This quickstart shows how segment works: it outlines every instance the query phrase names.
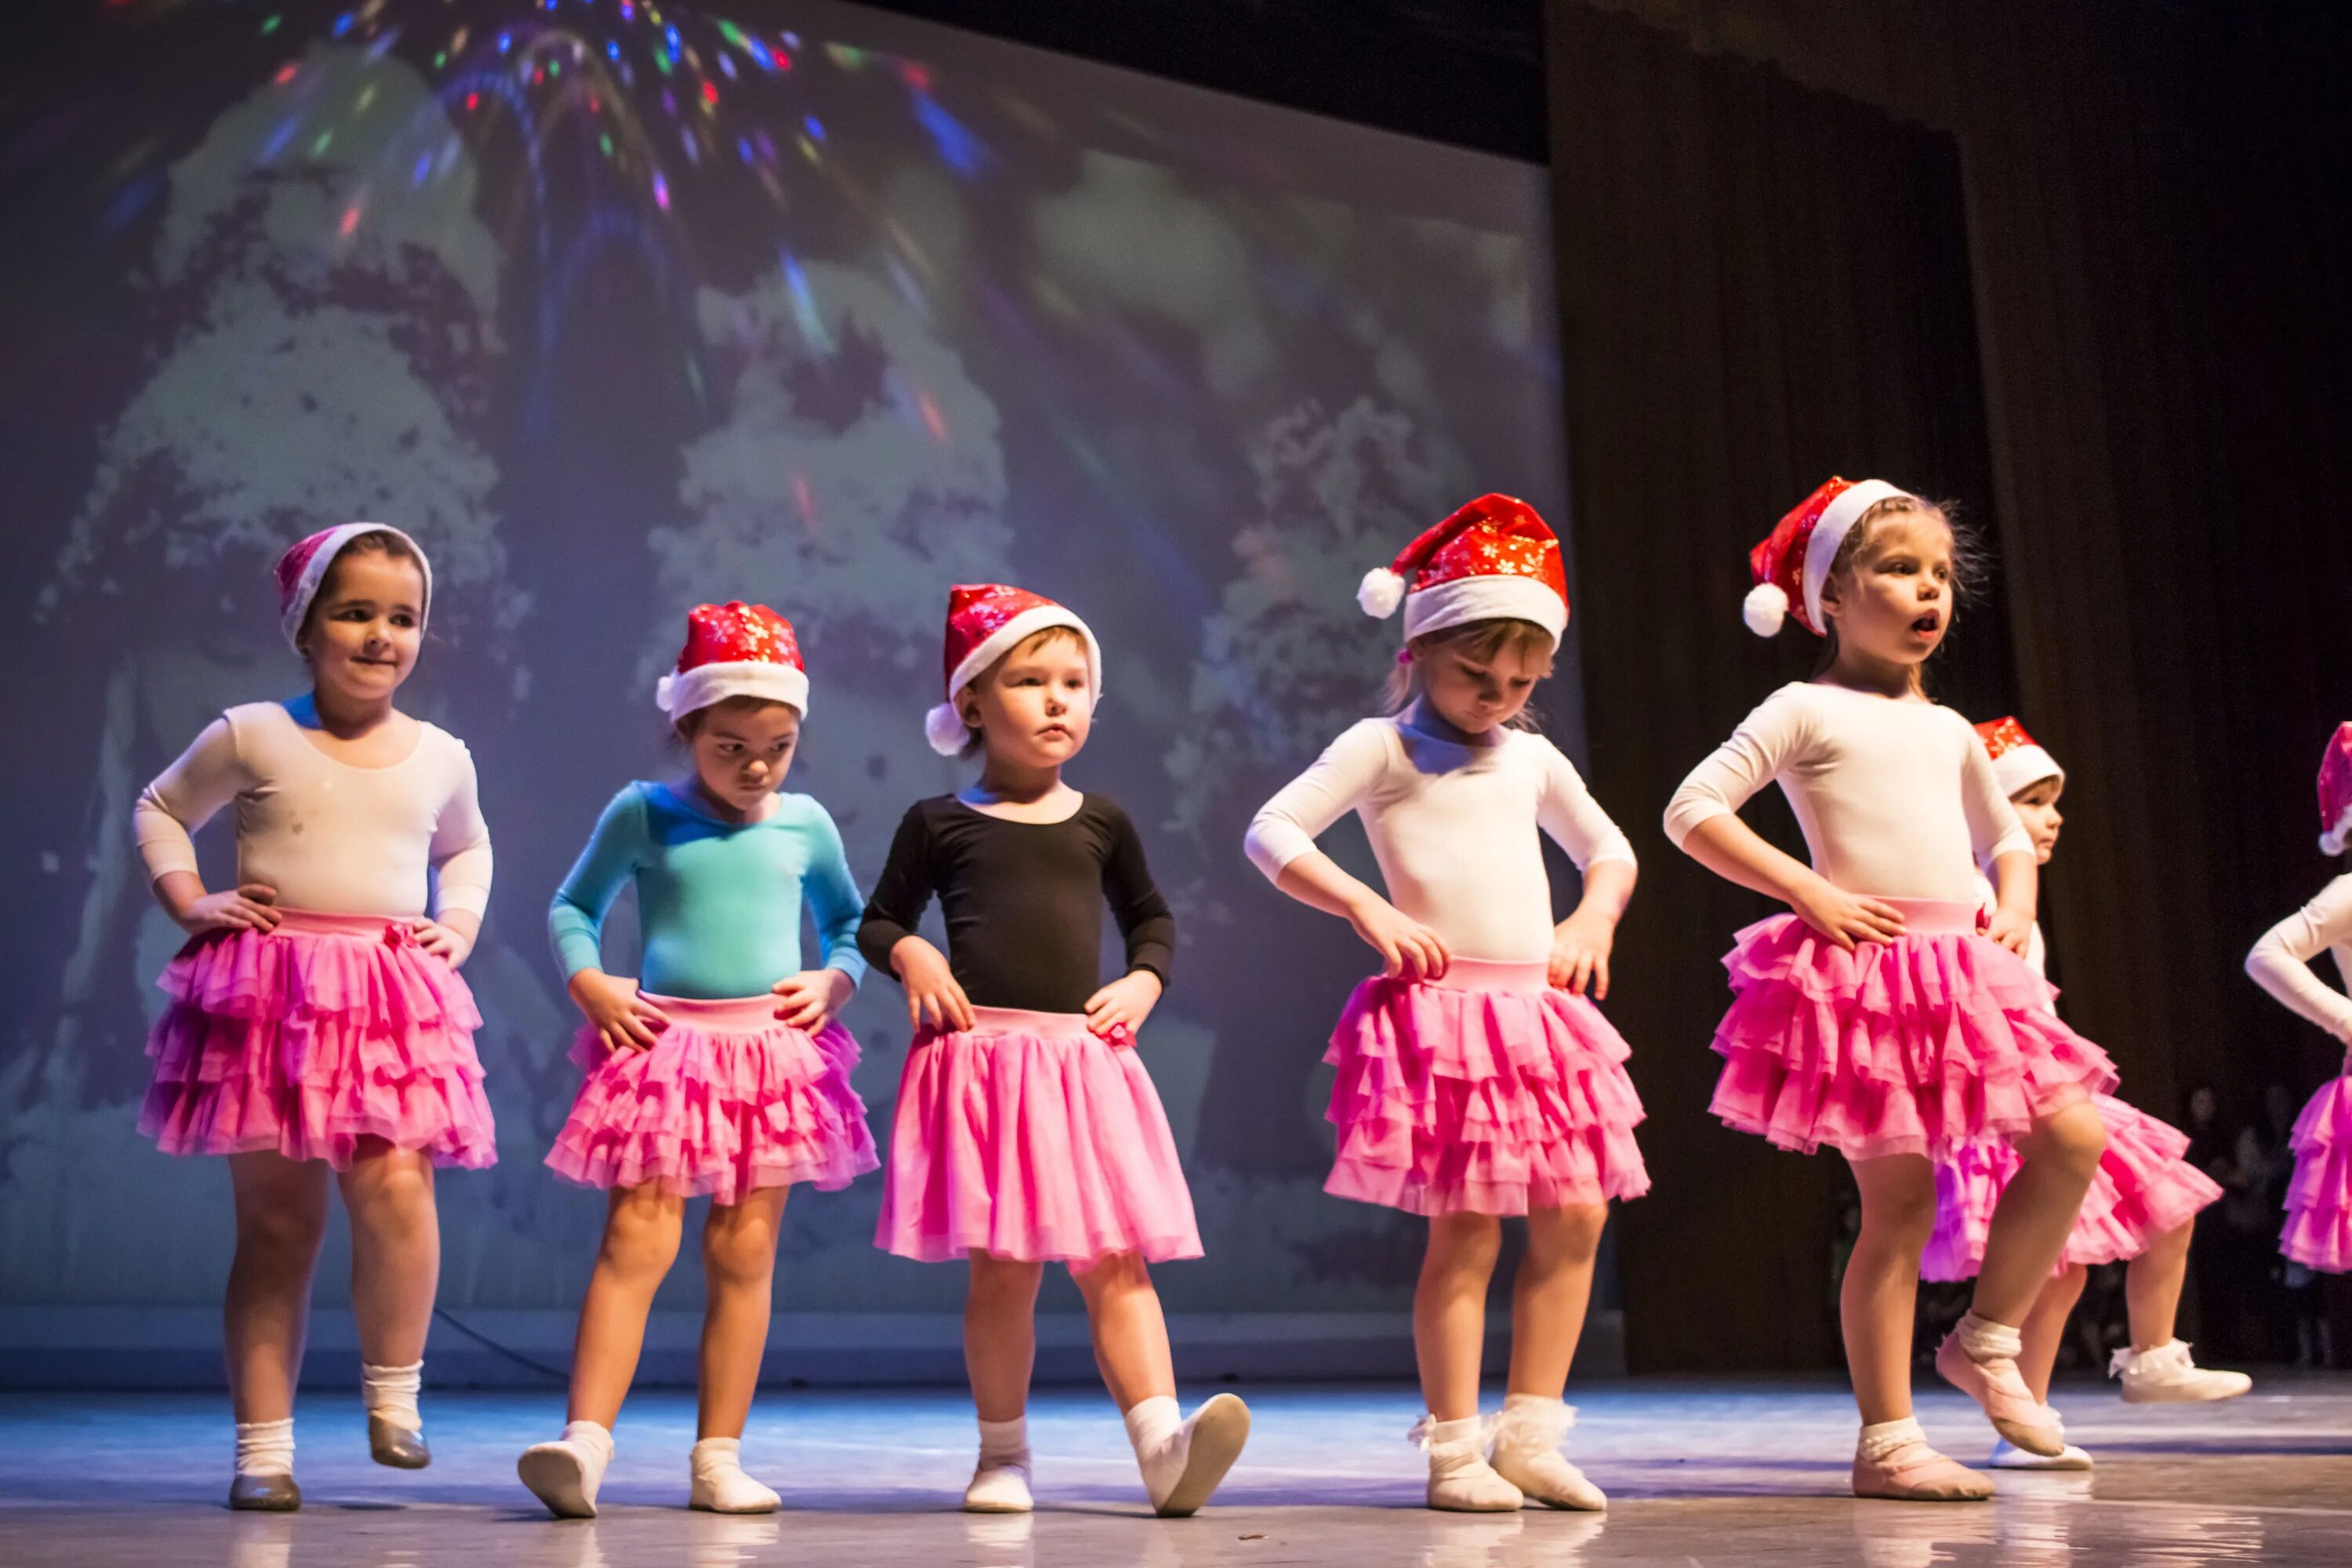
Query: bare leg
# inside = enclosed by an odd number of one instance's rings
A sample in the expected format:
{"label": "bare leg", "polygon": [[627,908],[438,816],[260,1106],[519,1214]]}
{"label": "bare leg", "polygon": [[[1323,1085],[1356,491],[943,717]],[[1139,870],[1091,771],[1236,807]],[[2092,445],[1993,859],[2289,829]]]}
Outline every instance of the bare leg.
{"label": "bare leg", "polygon": [[1413,1312],[1415,1347],[1422,1387],[1430,1415],[1441,1422],[1466,1419],[1477,1414],[1487,1291],[1500,1247],[1500,1226],[1496,1216],[1465,1213],[1431,1216],[1428,1244],[1415,1294]]}
{"label": "bare leg", "polygon": [[1907,1418],[1912,1414],[1910,1366],[1919,1263],[1937,1213],[1933,1165],[1922,1155],[1897,1154],[1850,1163],[1862,1199],[1861,1227],[1841,1286],[1841,1323],[1852,1384],[1865,1427]]}
{"label": "bare leg", "polygon": [[638,1363],[651,1300],[675,1259],[680,1242],[684,1200],[650,1184],[611,1193],[605,1232],[582,1310],[575,1343],[567,1421],[589,1421],[609,1429],[614,1426]]}
{"label": "bare leg", "polygon": [[1140,1255],[1121,1252],[1100,1258],[1089,1268],[1071,1274],[1087,1305],[1097,1363],[1108,1392],[1122,1413],[1145,1399],[1175,1394],[1171,1352],[1161,1305]]}
{"label": "bare leg", "polygon": [[406,1367],[423,1359],[436,1297],[440,1251],[432,1164],[422,1152],[395,1149],[377,1139],[368,1139],[350,1169],[338,1177],[352,1226],[353,1246],[352,1291],[362,1361],[374,1365]]}
{"label": "bare leg", "polygon": [[756,1189],[733,1206],[712,1206],[701,1237],[707,1284],[706,1315],[700,1344],[698,1438],[741,1436],[757,1384],[771,1317],[773,1270],[782,1217],[789,1187]]}
{"label": "bare leg", "polygon": [[2175,1336],[2179,1306],[2186,1279],[2189,1247],[2194,1223],[2192,1219],[2155,1238],[2147,1251],[2126,1266],[2126,1289],[2132,1347],[2137,1351],[2147,1351],[2169,1342]]}
{"label": "bare leg", "polygon": [[1531,1210],[1528,1215],[1529,1245],[1517,1268],[1512,1296],[1512,1336],[1507,1393],[1561,1398],[1586,1319],[1598,1248],[1608,1215],[1604,1203]]}
{"label": "bare leg", "polygon": [[1035,1349],[1034,1309],[1044,1265],[975,1253],[971,1254],[971,1286],[964,1314],[964,1350],[979,1420],[988,1422],[1012,1421],[1024,1414]]}
{"label": "bare leg", "polygon": [[230,1155],[236,1243],[224,1302],[224,1343],[235,1418],[241,1424],[290,1419],[306,1335],[311,1279],[328,1220],[329,1169],[322,1162],[292,1162],[272,1151]]}
{"label": "bare leg", "polygon": [[2022,1347],[2017,1363],[2029,1390],[2043,1404],[2048,1404],[2050,1384],[2069,1319],[2085,1287],[2088,1270],[2077,1263],[2051,1279],[2038,1297],[2021,1329]]}
{"label": "bare leg", "polygon": [[1979,1320],[2011,1326],[2020,1326],[2053,1270],[2105,1147],[2105,1130],[2095,1108],[2086,1100],[2041,1120],[2016,1145],[2023,1163],[2004,1189],[1990,1225],[1985,1258],[1978,1278],[1972,1308]]}

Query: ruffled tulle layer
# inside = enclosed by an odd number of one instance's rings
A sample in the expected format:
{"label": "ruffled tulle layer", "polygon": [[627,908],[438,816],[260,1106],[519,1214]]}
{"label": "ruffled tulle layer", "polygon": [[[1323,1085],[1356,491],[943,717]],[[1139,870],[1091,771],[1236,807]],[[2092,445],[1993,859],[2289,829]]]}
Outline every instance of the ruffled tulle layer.
{"label": "ruffled tulle layer", "polygon": [[496,1162],[495,1130],[472,1037],[481,1020],[467,985],[445,961],[418,948],[407,921],[284,911],[276,931],[214,931],[190,941],[158,980],[171,1002],[151,1034],[148,1051],[156,1067],[140,1117],[140,1129],[168,1153],[216,1155],[268,1151],[299,1161],[320,1159],[346,1170],[366,1139],[427,1153],[436,1164],[482,1168]]}
{"label": "ruffled tulle layer", "polygon": [[[2221,1186],[2184,1160],[2189,1142],[2184,1133],[2122,1101],[2102,1093],[2093,1098],[2105,1130],[2106,1142],[2076,1222],[2066,1239],[2056,1269],[2136,1258],[2221,1195]],[[1922,1277],[1933,1280],[1971,1279],[1980,1268],[1993,1209],[2021,1162],[2014,1148],[2003,1142],[1969,1144],[1937,1168],[1938,1206],[1936,1228],[1922,1256]]]}
{"label": "ruffled tulle layer", "polygon": [[1166,1114],[1133,1046],[1113,1045],[1087,1032],[1083,1016],[978,1008],[973,1030],[919,1037],[909,1052],[897,1102],[877,1245],[898,1256],[940,1262],[977,1251],[1013,1259],[1061,1261],[1081,1268],[1110,1254],[1134,1252],[1151,1261],[1200,1257],[1202,1250],[1192,1207]]}
{"label": "ruffled tulle layer", "polygon": [[1828,1143],[1854,1159],[1914,1152],[1944,1162],[1968,1143],[2021,1136],[2038,1120],[2116,1085],[2108,1057],[2049,1011],[2055,992],[2013,953],[1973,931],[1914,928],[1895,941],[1840,948],[1790,913],[1747,928],[1725,961],[1737,996],[1716,1035],[1715,1047],[1726,1059],[1710,1108],[1726,1124],[1805,1153]]}
{"label": "ruffled tulle layer", "polygon": [[1324,1059],[1339,1070],[1327,1116],[1339,1131],[1337,1157],[1326,1191],[1425,1215],[1465,1212],[1501,1215],[1640,1196],[1650,1185],[1633,1131],[1645,1114],[1624,1067],[1630,1048],[1589,999],[1545,985],[1542,965],[1484,965],[1457,960],[1443,983],[1373,978],[1361,983],[1349,998]]}
{"label": "ruffled tulle layer", "polygon": [[862,1102],[850,1083],[860,1052],[852,1037],[836,1023],[812,1035],[776,1020],[774,996],[712,1002],[647,996],[671,1021],[651,1048],[610,1050],[592,1026],[580,1031],[571,1055],[587,1074],[545,1163],[561,1175],[585,1185],[607,1189],[655,1184],[681,1196],[708,1196],[730,1206],[756,1189],[803,1184],[835,1191],[879,1164]]}
{"label": "ruffled tulle layer", "polygon": [[2294,1126],[2290,1142],[2296,1162],[2286,1201],[2286,1221],[2280,1243],[2284,1256],[2309,1268],[2328,1272],[2352,1272],[2352,1078],[2339,1077],[2327,1082],[2308,1102]]}

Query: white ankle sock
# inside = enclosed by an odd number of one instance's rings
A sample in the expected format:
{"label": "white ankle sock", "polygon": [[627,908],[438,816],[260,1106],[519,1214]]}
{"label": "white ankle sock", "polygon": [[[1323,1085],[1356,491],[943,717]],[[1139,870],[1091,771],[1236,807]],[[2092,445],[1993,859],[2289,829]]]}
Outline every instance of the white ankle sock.
{"label": "white ankle sock", "polygon": [[423,1425],[418,1402],[421,1386],[422,1360],[406,1367],[362,1364],[362,1394],[366,1412],[411,1431],[420,1431]]}
{"label": "white ankle sock", "polygon": [[290,1417],[277,1421],[236,1423],[236,1474],[242,1476],[292,1475],[294,1450],[293,1421]]}
{"label": "white ankle sock", "polygon": [[2021,1335],[2019,1330],[1981,1317],[1972,1310],[1962,1318],[1955,1331],[1962,1349],[1973,1361],[1981,1362],[1998,1358],[2015,1359],[2021,1352]]}
{"label": "white ankle sock", "polygon": [[1562,1399],[1526,1394],[1507,1394],[1498,1427],[1498,1436],[1517,1438],[1537,1447],[1557,1447],[1574,1423],[1574,1412]]}
{"label": "white ankle sock", "polygon": [[740,1439],[714,1437],[698,1440],[691,1450],[692,1498],[695,1506],[714,1511],[731,1513],[772,1511],[780,1506],[780,1497],[771,1489],[751,1478],[741,1468],[740,1458]]}
{"label": "white ankle sock", "polygon": [[1127,1411],[1124,1417],[1125,1426],[1139,1458],[1148,1462],[1154,1455],[1165,1449],[1181,1428],[1183,1420],[1180,1405],[1174,1396],[1149,1396]]}
{"label": "white ankle sock", "polygon": [[1874,1462],[1885,1459],[1888,1455],[1907,1443],[1926,1441],[1924,1431],[1915,1417],[1906,1417],[1893,1421],[1863,1426],[1857,1447],[1859,1455]]}
{"label": "white ankle sock", "polygon": [[599,1471],[610,1462],[614,1451],[614,1439],[609,1429],[595,1422],[585,1420],[568,1421],[562,1434],[561,1441],[577,1446],[589,1452],[596,1462]]}
{"label": "white ankle sock", "polygon": [[1025,1419],[1024,1415],[1003,1422],[978,1421],[980,1438],[979,1464],[981,1468],[989,1468],[1009,1463],[1027,1464],[1030,1458]]}

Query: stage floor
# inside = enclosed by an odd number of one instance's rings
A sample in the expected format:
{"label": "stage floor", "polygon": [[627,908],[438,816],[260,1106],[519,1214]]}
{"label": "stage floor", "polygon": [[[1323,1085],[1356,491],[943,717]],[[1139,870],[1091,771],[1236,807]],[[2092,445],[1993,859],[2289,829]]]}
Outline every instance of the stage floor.
{"label": "stage floor", "polygon": [[[745,1446],[748,1468],[784,1494],[782,1514],[730,1520],[684,1510],[693,1405],[684,1394],[651,1393],[632,1402],[596,1521],[551,1522],[514,1479],[514,1454],[560,1426],[560,1395],[429,1394],[426,1408],[437,1461],[419,1475],[373,1467],[352,1395],[306,1399],[299,1413],[299,1471],[309,1505],[299,1516],[236,1515],[223,1509],[229,1449],[225,1405],[215,1397],[15,1395],[0,1399],[0,1563],[278,1568],[724,1568],[754,1563],[1001,1568],[1345,1564],[1349,1568],[1555,1568],[1617,1562],[1921,1567],[1945,1563],[2344,1563],[2352,1560],[2352,1378],[2270,1374],[2247,1399],[2214,1407],[2126,1407],[2105,1384],[2062,1390],[2072,1436],[2100,1457],[2092,1476],[2006,1476],[1992,1505],[1860,1504],[1844,1494],[1854,1417],[1843,1391],[1830,1384],[1640,1382],[1582,1390],[1570,1452],[1614,1500],[1608,1515],[1447,1516],[1421,1508],[1421,1458],[1402,1439],[1418,1409],[1409,1387],[1245,1387],[1257,1416],[1252,1447],[1214,1504],[1192,1521],[1154,1521],[1144,1507],[1119,1423],[1097,1393],[1045,1391],[1032,1415],[1040,1510],[1031,1518],[976,1518],[953,1510],[973,1452],[971,1414],[961,1392],[782,1393],[763,1397]],[[1930,1436],[1963,1458],[1979,1458],[1990,1436],[1971,1406],[1939,1391],[1922,1405]]]}

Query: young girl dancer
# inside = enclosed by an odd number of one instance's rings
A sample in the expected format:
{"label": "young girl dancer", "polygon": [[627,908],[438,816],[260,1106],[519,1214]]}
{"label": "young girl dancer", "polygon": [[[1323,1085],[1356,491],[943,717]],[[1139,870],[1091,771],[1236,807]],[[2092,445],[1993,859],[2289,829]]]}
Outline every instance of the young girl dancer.
{"label": "young girl dancer", "polygon": [[[2322,949],[2332,949],[2339,976],[2352,984],[2352,875],[2339,876],[2297,914],[2279,922],[2258,942],[2246,961],[2249,975],[2285,1005],[2347,1047],[2345,1072],[2323,1086],[2305,1106],[2290,1135],[2296,1168],[2288,1193],[2281,1250],[2291,1260],[2315,1271],[2352,1272],[2352,1001],[2317,978],[2309,963]],[[2324,755],[2318,784],[2323,853],[2340,858],[2352,844],[2352,722],[2336,730]]]}
{"label": "young girl dancer", "polygon": [[[611,1193],[606,1228],[579,1321],[565,1432],[520,1457],[520,1478],[559,1517],[594,1517],[597,1490],[614,1449],[612,1429],[635,1373],[652,1298],[676,1258],[688,1197],[713,1198],[701,1239],[708,1298],[700,1352],[698,1439],[690,1454],[690,1507],[730,1514],[775,1510],[779,1495],[742,1471],[739,1451],[766,1342],[777,1237],[790,1184],[839,1189],[878,1163],[851,1079],[859,1050],[835,1019],[866,967],[854,942],[861,903],[833,819],[812,797],[778,793],[792,764],[810,690],[792,626],[766,605],[698,605],[675,671],[659,681],[656,698],[691,753],[691,770],[676,784],[633,782],[613,799],[550,909],[550,932],[584,1022],[572,1056],[588,1073],[546,1163],[565,1177]],[[603,969],[601,923],[622,886],[636,887],[644,952],[636,982]],[[804,968],[800,931],[804,902],[822,938],[823,967]]]}
{"label": "young girl dancer", "polygon": [[[1848,1363],[1864,1424],[1852,1475],[1856,1496],[1917,1500],[1984,1499],[1990,1482],[1930,1449],[1911,1413],[1908,1369],[1920,1255],[1935,1218],[1934,1162],[1985,1136],[2017,1141],[2023,1162],[1992,1216],[1972,1310],[1937,1352],[1937,1371],[1979,1401],[2005,1439],[2037,1455],[2059,1455],[2063,1438],[2019,1374],[2020,1331],[2078,1212],[2105,1142],[2090,1093],[2114,1086],[2108,1059],[2047,1010],[2053,992],[2022,961],[2037,899],[2034,852],[1969,722],[1925,698],[1919,673],[1948,632],[1955,607],[1955,534],[1941,510],[1884,482],[1831,479],[1788,515],[1753,552],[1748,624],[1769,636],[1790,609],[1829,646],[1820,676],[1777,690],[1681,786],[1665,815],[1669,837],[1717,875],[1790,903],[1792,911],[1745,930],[1726,962],[1737,996],[1714,1042],[1726,1061],[1711,1107],[1728,1124],[1801,1152],[1830,1143],[1850,1160],[1862,1198],[1862,1228],[1842,1284],[1841,1311]],[[1735,815],[1751,795],[1776,778],[1790,800],[1811,851],[1811,867],[1770,847]],[[1978,860],[1991,863],[1999,903],[1980,932]]]}
{"label": "young girl dancer", "polygon": [[[2127,1403],[2205,1402],[2235,1397],[2252,1387],[2245,1373],[2199,1368],[2174,1332],[2196,1213],[2222,1195],[2218,1184],[2185,1160],[2188,1136],[2109,1094],[2094,1095],[2107,1142],[2080,1214],[2063,1243],[2059,1273],[2044,1285],[2021,1331],[2020,1371],[2030,1391],[2047,1407],[2052,1373],[2067,1319],[2083,1293],[2088,1266],[2128,1258],[2126,1290],[2133,1342],[2110,1363]],[[1981,1264],[1992,1212],[2020,1162],[2008,1143],[1990,1139],[1965,1145],[1937,1167],[1937,1225],[1922,1256],[1922,1276],[1933,1281],[1971,1279]],[[2037,866],[2049,864],[2063,822],[2063,771],[2013,717],[1977,726],[2002,788],[2032,841]],[[1994,1468],[2077,1469],[2091,1468],[2091,1456],[2070,1443],[2056,1458],[2029,1454],[2001,1438],[1988,1463]],[[2046,975],[2046,951],[2038,920],[2029,934],[2026,960],[2037,975]]]}
{"label": "young girl dancer", "polygon": [[[231,708],[142,794],[134,812],[137,839],[162,907],[193,935],[159,982],[172,999],[148,1046],[156,1068],[139,1124],[167,1153],[227,1156],[237,1228],[225,1309],[225,1337],[237,1438],[231,1508],[296,1510],[291,1415],[304,1344],[311,1277],[326,1225],[331,1169],[352,1222],[352,1282],[371,1448],[378,1463],[414,1469],[430,1463],[416,1401],[440,1256],[432,1167],[488,1167],[496,1158],[494,1130],[471,1036],[481,1020],[456,969],[473,946],[491,883],[491,853],[468,752],[453,735],[396,710],[393,696],[415,667],[430,603],[431,574],[424,552],[399,530],[360,521],[318,532],[277,563],[282,631],[310,668],[313,689],[299,699]],[[212,893],[202,883],[191,832],[234,801],[237,818],[237,885]]]}
{"label": "young girl dancer", "polygon": [[[1522,727],[1536,682],[1548,674],[1570,614],[1559,543],[1525,502],[1491,494],[1464,506],[1367,578],[1360,600],[1376,616],[1404,607],[1405,641],[1387,716],[1357,723],[1258,813],[1245,840],[1250,858],[1285,893],[1349,921],[1385,964],[1349,996],[1325,1059],[1339,1068],[1328,1117],[1340,1131],[1328,1192],[1426,1215],[1431,1227],[1413,1310],[1433,1509],[1605,1508],[1605,1496],[1558,1451],[1574,1415],[1562,1397],[1587,1305],[1609,1199],[1639,1196],[1649,1185],[1632,1130],[1643,1112],[1623,1066],[1630,1050],[1586,995],[1606,995],[1614,930],[1636,880],[1633,849],[1554,744]],[[1489,1437],[1477,1415],[1486,1302],[1505,1215],[1526,1216],[1529,1244],[1515,1281],[1508,1393]],[[1315,838],[1350,809],[1361,816],[1390,895],[1384,900],[1315,847]],[[1556,925],[1538,832],[1560,843],[1585,876],[1575,911]]]}
{"label": "young girl dancer", "polygon": [[[1098,1367],[1125,1419],[1151,1503],[1160,1515],[1190,1515],[1205,1501],[1242,1449],[1250,1419],[1240,1399],[1219,1394],[1187,1420],[1179,1414],[1165,1324],[1145,1263],[1202,1254],[1189,1194],[1165,1115],[1134,1042],[1166,984],[1175,932],[1131,822],[1109,798],[1071,788],[1061,771],[1085,745],[1101,690],[1099,647],[1068,609],[1015,587],[987,584],[951,590],[945,639],[946,702],[930,710],[925,729],[935,750],[984,757],[979,783],[958,795],[919,801],[903,817],[858,935],[866,957],[901,980],[917,1034],[900,1082],[877,1245],[925,1262],[969,1257],[964,1348],[980,1424],[981,1456],[963,1506],[976,1512],[1027,1512],[1032,1506],[1024,1410],[1034,1351],[1034,1304],[1045,1261],[1064,1262],[1086,1300]],[[1099,982],[1101,910],[1106,898],[1127,942],[1122,978]],[[915,931],[934,894],[946,918],[948,956]]]}

